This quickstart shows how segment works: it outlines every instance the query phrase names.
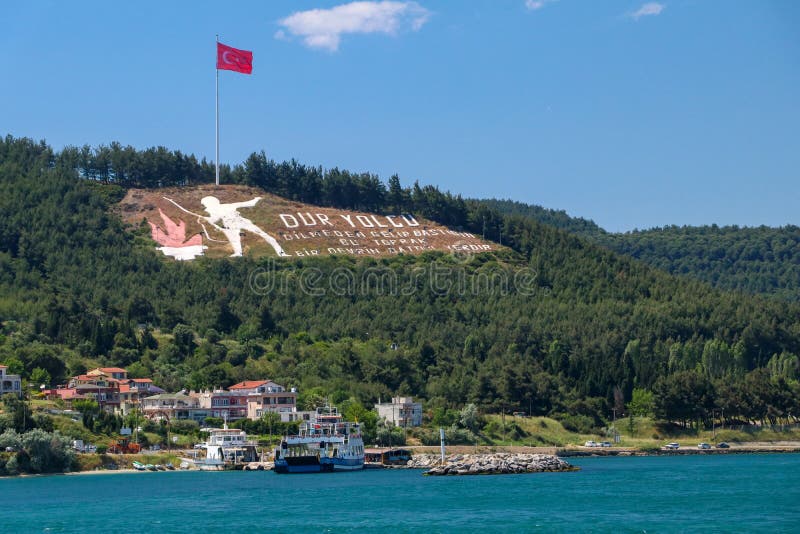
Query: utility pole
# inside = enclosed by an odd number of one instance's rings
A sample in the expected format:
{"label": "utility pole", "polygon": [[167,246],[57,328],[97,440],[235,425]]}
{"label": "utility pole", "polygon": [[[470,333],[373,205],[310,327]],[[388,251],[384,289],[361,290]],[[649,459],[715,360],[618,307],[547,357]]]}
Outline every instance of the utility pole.
{"label": "utility pole", "polygon": [[502,425],[503,431],[503,442],[505,443],[506,426],[505,425],[505,415],[504,404],[501,410]]}
{"label": "utility pole", "polygon": [[716,438],[715,419],[715,410],[712,410],[712,434],[714,441]]}
{"label": "utility pole", "polygon": [[618,433],[616,427],[616,408],[612,408],[612,414],[613,420],[612,418],[613,438],[615,443],[619,442],[618,441],[618,437],[617,439]]}

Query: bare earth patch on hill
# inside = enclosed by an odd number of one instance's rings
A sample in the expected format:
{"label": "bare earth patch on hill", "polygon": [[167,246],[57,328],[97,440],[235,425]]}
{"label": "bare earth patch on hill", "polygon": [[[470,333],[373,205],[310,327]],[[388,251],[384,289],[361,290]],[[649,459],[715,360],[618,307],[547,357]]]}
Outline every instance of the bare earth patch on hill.
{"label": "bare earth patch on hill", "polygon": [[[384,257],[402,254],[417,254],[432,250],[469,254],[499,250],[499,246],[470,233],[448,228],[434,222],[408,214],[385,215],[314,206],[281,198],[252,187],[233,185],[204,185],[193,187],[150,190],[130,189],[117,208],[125,223],[137,226],[147,221],[151,226],[153,239],[165,246],[181,242],[196,249],[199,235],[206,256],[213,257],[236,256],[234,242],[238,236],[243,254],[259,257],[279,255],[281,250],[289,257],[341,255]],[[223,207],[238,204],[242,207],[228,207],[226,219],[209,210],[219,205]],[[208,203],[207,197],[215,197],[219,202]],[[182,235],[174,236],[174,228],[180,228]]]}

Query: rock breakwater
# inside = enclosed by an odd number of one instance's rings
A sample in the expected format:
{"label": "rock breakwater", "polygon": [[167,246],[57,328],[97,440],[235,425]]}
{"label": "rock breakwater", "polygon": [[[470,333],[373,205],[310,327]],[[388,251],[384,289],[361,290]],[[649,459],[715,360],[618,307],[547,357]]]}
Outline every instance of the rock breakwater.
{"label": "rock breakwater", "polygon": [[553,455],[535,454],[491,453],[493,454],[461,454],[447,456],[443,466],[440,457],[432,454],[416,455],[409,461],[407,467],[412,468],[428,469],[425,474],[433,476],[452,475],[508,474],[573,471],[578,469],[567,462]]}

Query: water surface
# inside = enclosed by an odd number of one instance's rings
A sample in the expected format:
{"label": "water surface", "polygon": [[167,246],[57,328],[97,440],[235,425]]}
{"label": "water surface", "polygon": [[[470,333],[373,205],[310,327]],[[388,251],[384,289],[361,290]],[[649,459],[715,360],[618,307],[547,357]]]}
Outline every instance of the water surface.
{"label": "water surface", "polygon": [[277,475],[271,472],[152,472],[106,475],[32,477],[0,480],[0,532],[196,532],[200,531],[279,532],[586,532],[796,532],[800,527],[800,454],[772,454],[570,459],[582,468],[580,472],[493,476],[425,477],[417,470],[387,470],[308,475]]}

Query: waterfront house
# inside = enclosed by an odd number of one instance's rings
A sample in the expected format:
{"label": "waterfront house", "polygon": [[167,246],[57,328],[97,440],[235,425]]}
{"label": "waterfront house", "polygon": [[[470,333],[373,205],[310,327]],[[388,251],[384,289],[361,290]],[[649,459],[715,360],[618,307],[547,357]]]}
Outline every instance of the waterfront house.
{"label": "waterfront house", "polygon": [[228,388],[229,391],[236,391],[245,394],[256,393],[263,390],[268,387],[274,386],[281,387],[269,380],[252,380],[250,381],[244,381],[233,385]]}
{"label": "waterfront house", "polygon": [[0,365],[0,396],[10,393],[21,396],[22,392],[21,381],[21,377],[18,375],[8,374],[8,367],[4,365]]}
{"label": "waterfront house", "polygon": [[232,421],[247,418],[247,401],[248,395],[239,391],[233,391],[215,390],[213,391],[206,391],[196,394],[199,401],[199,406],[209,412],[211,417],[221,418],[225,421]]}
{"label": "waterfront house", "polygon": [[67,388],[60,388],[57,390],[58,394],[62,399],[70,401],[81,399],[92,399],[96,401],[101,409],[111,412],[116,411],[119,407],[120,402],[119,395],[119,382],[111,377],[100,369],[96,369],[85,374],[72,377],[70,380]]}
{"label": "waterfront house", "polygon": [[375,405],[379,418],[382,418],[395,426],[404,428],[422,426],[422,403],[414,402],[412,397],[393,397],[391,403],[379,403]]}
{"label": "waterfront house", "polygon": [[141,400],[142,411],[145,416],[154,421],[167,420],[193,420],[202,424],[207,417],[211,416],[210,410],[205,408],[201,408],[198,394],[188,395],[182,392],[178,393],[166,393],[149,396]]}
{"label": "waterfront house", "polygon": [[98,376],[102,375],[109,379],[117,380],[119,381],[127,379],[127,372],[125,369],[116,367],[105,367],[103,368],[97,368],[86,373],[89,376]]}
{"label": "waterfront house", "polygon": [[[275,412],[273,413],[287,414],[296,412],[296,407],[297,391],[293,388],[288,392],[283,386],[267,380],[254,388],[250,389],[251,392],[247,395],[247,418],[254,420],[261,418],[264,413]],[[238,384],[229,389],[234,389]]]}
{"label": "waterfront house", "polygon": [[150,378],[129,379],[125,369],[117,367],[101,367],[73,377],[69,380],[68,384],[46,392],[50,398],[59,398],[70,403],[75,400],[82,399],[94,399],[104,411],[127,415],[131,409],[138,407],[142,398],[164,392],[160,388],[156,388]]}

